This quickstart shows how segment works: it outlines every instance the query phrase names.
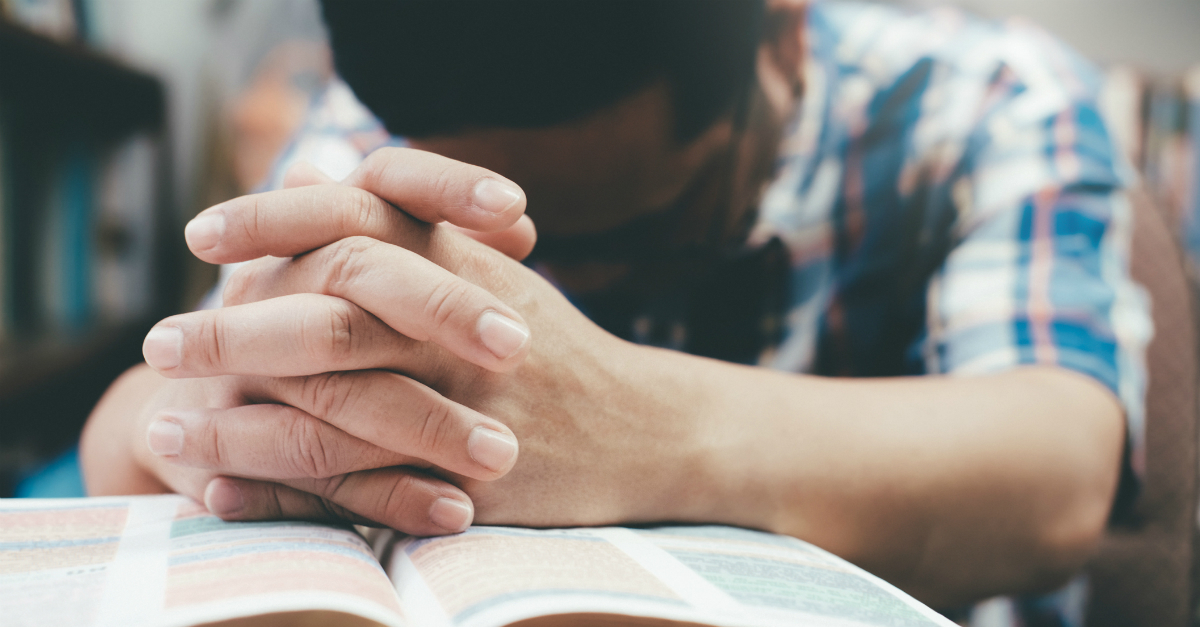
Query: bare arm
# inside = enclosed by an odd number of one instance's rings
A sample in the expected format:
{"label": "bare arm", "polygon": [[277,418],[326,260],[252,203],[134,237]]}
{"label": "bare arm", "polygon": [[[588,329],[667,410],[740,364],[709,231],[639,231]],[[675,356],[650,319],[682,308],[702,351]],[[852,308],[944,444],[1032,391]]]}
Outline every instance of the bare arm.
{"label": "bare arm", "polygon": [[674,391],[681,412],[705,417],[692,447],[705,461],[703,480],[686,473],[669,492],[686,493],[690,484],[702,483],[718,488],[681,505],[698,507],[684,518],[758,527],[803,538],[859,563],[933,605],[950,606],[993,595],[1057,585],[1081,566],[1105,528],[1118,477],[1124,434],[1122,413],[1114,395],[1090,378],[1058,368],[1037,367],[977,378],[924,377],[887,380],[838,380],[773,373],[659,352],[657,365],[642,357],[639,378],[671,376],[653,387]]}

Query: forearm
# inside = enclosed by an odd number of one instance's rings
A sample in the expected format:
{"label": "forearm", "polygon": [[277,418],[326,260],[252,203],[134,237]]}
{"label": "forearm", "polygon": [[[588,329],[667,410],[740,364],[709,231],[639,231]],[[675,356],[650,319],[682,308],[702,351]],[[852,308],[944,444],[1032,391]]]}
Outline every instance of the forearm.
{"label": "forearm", "polygon": [[881,380],[841,380],[785,374],[657,352],[642,364],[657,371],[658,387],[678,386],[679,411],[699,418],[701,438],[692,443],[709,490],[691,493],[683,518],[758,527],[803,538],[857,562],[934,604],[959,603],[995,593],[1056,583],[1080,565],[1103,530],[1118,476],[1123,438],[1122,412],[1112,395],[1086,377],[1054,368],[1029,368],[992,376],[968,378],[928,377]]}
{"label": "forearm", "polygon": [[112,384],[90,415],[81,437],[80,448],[80,463],[88,494],[94,496],[120,494],[157,493],[169,490],[139,463],[132,446],[134,435],[130,432],[149,401],[168,381],[143,364],[130,369]]}

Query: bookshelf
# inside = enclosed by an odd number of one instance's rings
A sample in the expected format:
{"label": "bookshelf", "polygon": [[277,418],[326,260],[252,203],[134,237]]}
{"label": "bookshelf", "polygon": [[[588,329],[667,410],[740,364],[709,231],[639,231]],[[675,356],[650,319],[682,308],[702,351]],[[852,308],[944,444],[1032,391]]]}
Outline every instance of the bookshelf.
{"label": "bookshelf", "polygon": [[74,442],[91,407],[119,372],[140,360],[140,341],[153,322],[177,309],[181,280],[182,237],[169,206],[169,151],[166,146],[164,89],[157,79],[73,42],[38,35],[0,17],[0,202],[0,496],[10,495],[17,474]]}

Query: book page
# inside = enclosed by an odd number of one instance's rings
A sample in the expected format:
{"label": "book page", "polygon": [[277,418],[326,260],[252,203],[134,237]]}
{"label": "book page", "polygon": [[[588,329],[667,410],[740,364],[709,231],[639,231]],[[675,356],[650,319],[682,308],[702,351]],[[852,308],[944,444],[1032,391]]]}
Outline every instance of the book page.
{"label": "book page", "polygon": [[176,496],[0,501],[0,599],[5,627],[92,626],[185,626],[269,613],[320,610],[361,616],[376,624],[398,627],[404,623],[395,593],[366,542],[354,530],[297,522],[225,523],[189,499]]}
{"label": "book page", "polygon": [[386,564],[405,608],[422,627],[498,627],[546,615],[581,615],[614,614],[735,627],[814,625],[911,627],[952,626],[951,622],[881,580],[828,553],[792,538],[726,527],[669,527],[641,530],[617,528],[549,530],[476,527],[454,537],[401,540]]}
{"label": "book page", "polygon": [[743,606],[752,607],[763,614],[780,617],[802,615],[815,624],[853,624],[910,627],[942,625],[949,626],[953,623],[888,583],[836,556],[797,539],[730,527],[705,526],[701,527],[673,527],[639,530],[634,533]]}

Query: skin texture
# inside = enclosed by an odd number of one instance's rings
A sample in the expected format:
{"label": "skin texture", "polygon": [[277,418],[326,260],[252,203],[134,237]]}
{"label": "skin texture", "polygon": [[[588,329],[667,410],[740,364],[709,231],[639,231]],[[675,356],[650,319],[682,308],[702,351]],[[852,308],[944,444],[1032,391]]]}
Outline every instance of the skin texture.
{"label": "skin texture", "polygon": [[[212,264],[254,260],[235,273],[225,293],[226,309],[174,316],[160,323],[145,344],[148,362],[117,381],[89,420],[80,449],[86,480],[92,494],[176,491],[198,498],[227,519],[294,517],[374,522],[417,534],[452,533],[470,522],[542,526],[671,521],[726,523],[797,535],[857,562],[935,605],[952,605],[999,593],[1045,588],[1059,582],[1082,563],[1104,529],[1120,469],[1124,418],[1113,394],[1085,376],[1052,367],[1032,367],[984,377],[838,380],[766,371],[625,343],[593,325],[544,278],[519,263],[535,238],[526,207],[545,235],[593,234],[656,212],[696,185],[709,189],[686,222],[732,226],[742,208],[752,206],[782,120],[799,97],[801,6],[771,4],[771,24],[760,57],[749,133],[725,119],[686,147],[671,143],[668,95],[655,86],[579,123],[525,132],[484,130],[419,142],[420,149],[379,150],[343,182],[334,184],[308,168],[290,172],[285,190],[241,198],[207,210],[186,232],[193,253]],[[670,269],[610,262],[551,265],[556,281],[596,290]],[[522,334],[502,358],[486,344]],[[508,187],[512,195],[477,193],[484,180]],[[483,323],[488,313],[501,315],[514,335]],[[682,224],[670,237],[685,242],[699,232]],[[635,176],[620,164],[633,162],[654,175]]]}

